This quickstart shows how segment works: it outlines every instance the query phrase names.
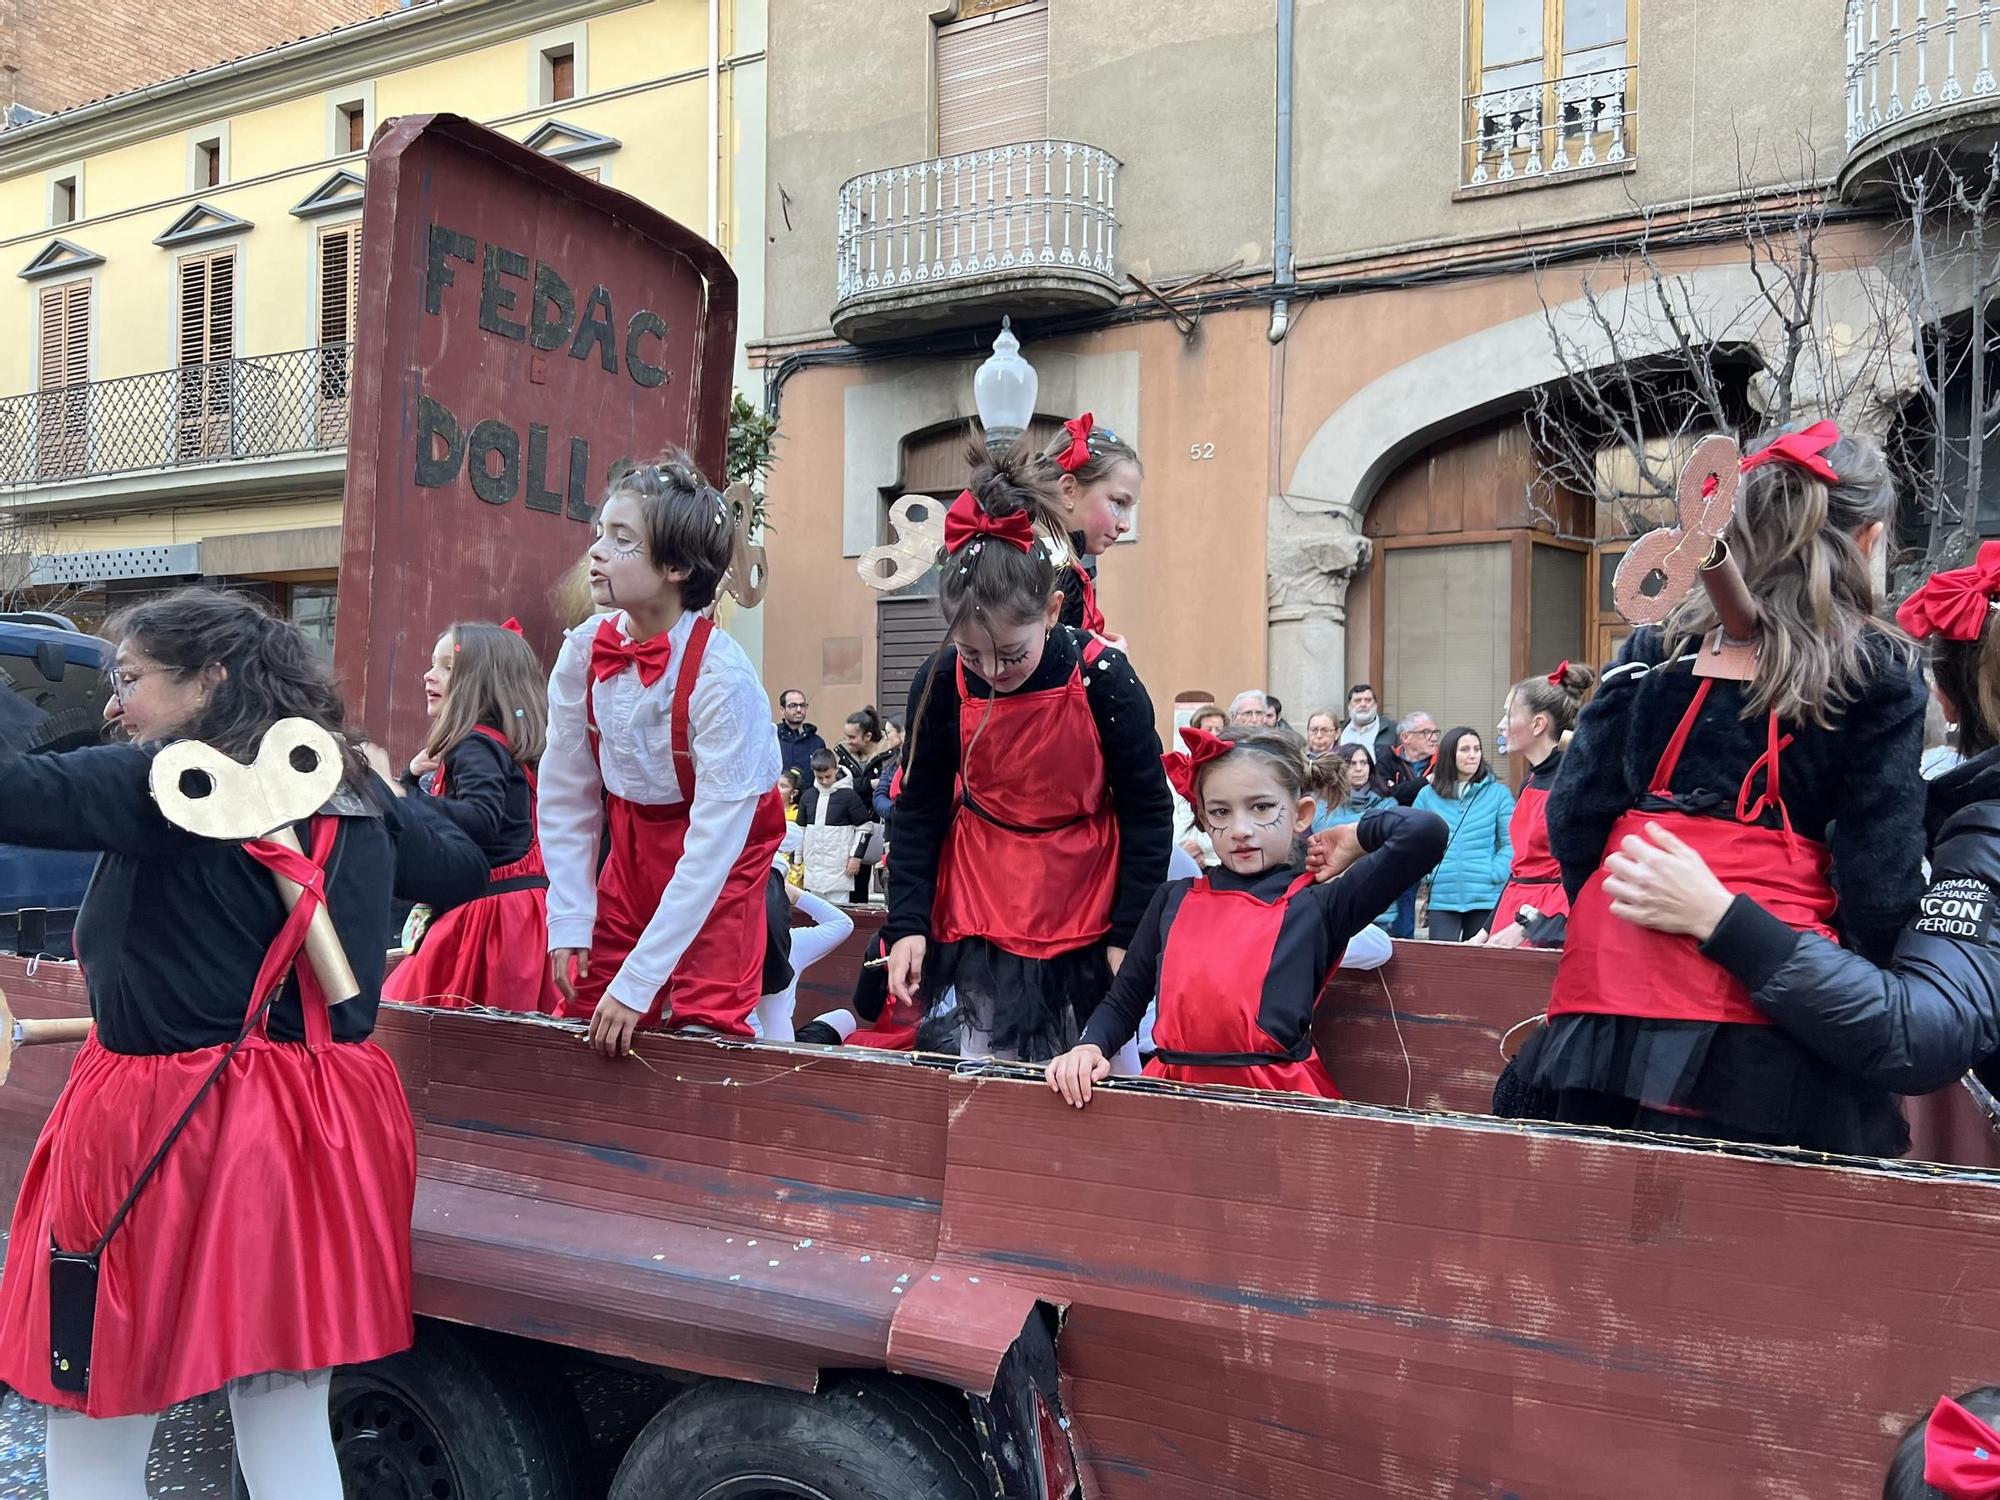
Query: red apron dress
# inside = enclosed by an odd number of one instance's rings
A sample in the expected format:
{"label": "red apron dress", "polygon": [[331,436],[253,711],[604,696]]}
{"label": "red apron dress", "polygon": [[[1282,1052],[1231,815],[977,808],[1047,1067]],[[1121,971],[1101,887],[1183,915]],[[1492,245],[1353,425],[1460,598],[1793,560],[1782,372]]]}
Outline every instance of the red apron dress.
{"label": "red apron dress", "polygon": [[[562,1001],[547,964],[547,877],[536,837],[522,858],[491,870],[485,894],[437,916],[425,931],[415,951],[392,970],[382,985],[385,1000],[447,1008],[480,1005],[515,1011],[553,1013]],[[448,796],[446,770],[441,764],[432,779],[431,795]],[[506,736],[482,724],[474,730],[508,749]],[[536,789],[534,774],[525,771],[532,797]]]}
{"label": "red apron dress", "polygon": [[[1569,915],[1567,941],[1547,1014],[1603,1014],[1664,1020],[1767,1025],[1771,1023],[1741,984],[1719,965],[1701,956],[1693,938],[1653,931],[1612,915],[1602,866],[1587,881]],[[1769,720],[1767,750],[1744,777],[1734,820],[1675,812],[1628,811],[1613,825],[1606,847],[1607,854],[1651,822],[1660,823],[1697,851],[1729,891],[1748,895],[1793,928],[1835,939],[1828,924],[1837,903],[1829,878],[1830,856],[1821,844],[1794,834],[1780,794],[1780,753],[1787,744],[1773,713]],[[1648,789],[1653,796],[1667,796],[1672,775],[1714,679],[1704,679],[1661,757]],[[1778,810],[1783,827],[1773,830],[1754,821],[1769,807]],[[1766,772],[1766,790],[1751,801],[1751,787],[1760,768]]]}
{"label": "red apron dress", "polygon": [[1280,898],[1267,904],[1248,892],[1215,890],[1205,876],[1192,882],[1167,933],[1160,971],[1154,1057],[1144,1068],[1145,1075],[1177,1082],[1222,1084],[1338,1099],[1342,1097],[1314,1051],[1309,1028],[1297,1048],[1287,1051],[1257,1024],[1264,984],[1289,902],[1313,883],[1309,872],[1295,879]]}
{"label": "red apron dress", "polygon": [[[609,794],[606,799],[612,848],[597,881],[598,905],[586,977],[576,982],[576,999],[558,1005],[557,1015],[587,1020],[657,910],[682,854],[695,793],[689,705],[713,624],[706,616],[695,619],[679,669],[670,714],[672,760],[682,798],[673,804],[642,804]],[[787,825],[782,797],[774,787],[759,800],[744,847],[734,861],[708,917],[646,1013],[642,1026],[699,1026],[724,1034],[752,1037],[748,1018],[760,996],[766,932],[764,886]],[[593,679],[586,682],[585,701],[593,757],[599,754]],[[618,645],[623,639],[613,616],[599,625],[598,640]]]}
{"label": "red apron dress", "polygon": [[[50,1381],[49,1247],[85,1252],[95,1246],[150,1158],[227,1049],[221,1046],[163,1055],[112,1054],[91,1033],[33,1150],[12,1220],[4,1279],[0,1277],[0,1378],[31,1400],[106,1417],[154,1413],[240,1377],[275,1371],[308,1371],[380,1358],[407,1348],[413,1340],[411,1240],[415,1171],[414,1128],[392,1060],[372,1042],[332,1042],[325,1000],[308,966],[297,968],[307,1042],[273,1042],[261,1019],[189,1121],[102,1254],[88,1395],[57,1391]],[[247,843],[244,850],[308,890],[268,950],[247,1005],[247,1023],[297,959],[311,911],[323,898],[323,868],[335,842],[338,819],[315,818],[310,860],[269,843]]]}
{"label": "red apron dress", "polygon": [[1559,865],[1552,853],[1548,833],[1546,808],[1548,789],[1524,784],[1510,822],[1510,840],[1516,852],[1510,876],[1487,928],[1496,934],[1514,923],[1523,905],[1533,906],[1544,918],[1568,913],[1569,904]]}
{"label": "red apron dress", "polygon": [[932,929],[940,944],[977,937],[1021,958],[1046,959],[1091,945],[1108,933],[1119,865],[1119,836],[1108,787],[1103,754],[1082,674],[1103,654],[1103,644],[1091,638],[1068,681],[1053,689],[978,699],[967,694],[963,664],[957,666],[960,707],[960,815],[954,817],[939,863]]}

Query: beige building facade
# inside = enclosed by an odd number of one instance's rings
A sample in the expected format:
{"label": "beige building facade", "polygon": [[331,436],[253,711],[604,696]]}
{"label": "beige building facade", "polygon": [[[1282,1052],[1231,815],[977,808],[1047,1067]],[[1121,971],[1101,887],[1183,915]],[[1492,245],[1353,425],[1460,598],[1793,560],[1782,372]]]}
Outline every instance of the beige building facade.
{"label": "beige building facade", "polygon": [[[766,606],[766,680],[807,690],[823,723],[866,701],[900,709],[915,621],[930,620],[920,590],[880,597],[857,581],[855,559],[887,536],[887,506],[905,492],[949,498],[965,475],[937,457],[973,429],[972,375],[1007,314],[1040,378],[1039,417],[1053,422],[1086,409],[1139,446],[1147,472],[1137,534],[1100,561],[1099,595],[1168,723],[1174,701],[1268,686],[1294,724],[1369,679],[1394,711],[1423,707],[1447,723],[1492,724],[1508,683],[1566,657],[1602,661],[1623,633],[1605,604],[1623,537],[1600,537],[1594,496],[1553,489],[1522,421],[1536,391],[1569,378],[1549,334],[1553,322],[1588,363],[1611,359],[1585,285],[1617,320],[1619,353],[1670,355],[1677,331],[1617,268],[1639,242],[1751,371],[1781,354],[1782,334],[1744,255],[1743,209],[1836,177],[1849,157],[1851,78],[1868,48],[1866,0],[1724,7],[1665,0],[1432,0],[1387,11],[1330,0],[1115,4],[1105,0],[888,0],[867,7],[771,0],[766,337],[753,351],[781,421],[780,464],[771,479],[773,592]],[[1834,212],[1822,240],[1825,318],[1855,318],[1871,301],[1890,240],[1866,206]],[[1894,366],[1841,390],[1842,416],[1885,429],[1900,396]],[[1980,38],[1966,6],[1957,64],[1970,98]],[[1943,74],[1942,15],[1924,45],[1934,78]]]}

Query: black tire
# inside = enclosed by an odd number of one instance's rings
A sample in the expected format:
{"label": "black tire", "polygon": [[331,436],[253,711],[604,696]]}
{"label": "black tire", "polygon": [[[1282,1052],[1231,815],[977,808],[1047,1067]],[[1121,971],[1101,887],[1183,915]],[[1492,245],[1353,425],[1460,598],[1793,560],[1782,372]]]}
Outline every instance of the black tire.
{"label": "black tire", "polygon": [[[528,1362],[505,1344],[476,1342],[437,1325],[420,1324],[416,1346],[389,1358],[334,1371],[330,1398],[333,1435],[347,1500],[577,1500],[584,1441],[580,1417],[566,1388],[533,1372]],[[248,1496],[240,1475],[235,1483],[238,1500]]]}
{"label": "black tire", "polygon": [[636,1439],[612,1485],[610,1500],[979,1500],[987,1494],[963,1398],[924,1382],[864,1373],[835,1377],[817,1394],[722,1382],[700,1384],[665,1406]]}

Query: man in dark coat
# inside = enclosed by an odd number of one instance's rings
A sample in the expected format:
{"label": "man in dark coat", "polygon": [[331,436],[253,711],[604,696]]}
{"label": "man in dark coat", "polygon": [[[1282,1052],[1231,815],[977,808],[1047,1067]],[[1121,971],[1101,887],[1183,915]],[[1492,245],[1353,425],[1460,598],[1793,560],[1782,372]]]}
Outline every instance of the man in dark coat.
{"label": "man in dark coat", "polygon": [[812,782],[811,755],[827,746],[814,725],[806,721],[808,702],[803,692],[795,688],[789,688],[780,693],[780,718],[776,728],[784,769],[798,769],[802,786]]}

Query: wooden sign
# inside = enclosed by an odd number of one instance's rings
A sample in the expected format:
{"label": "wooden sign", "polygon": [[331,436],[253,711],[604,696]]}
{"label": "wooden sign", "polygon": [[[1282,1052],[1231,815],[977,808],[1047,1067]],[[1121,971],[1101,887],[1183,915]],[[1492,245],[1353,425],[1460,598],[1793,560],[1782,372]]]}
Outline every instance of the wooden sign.
{"label": "wooden sign", "polygon": [[421,680],[437,637],[453,621],[515,617],[546,664],[562,638],[551,590],[584,551],[610,466],[675,444],[689,449],[712,482],[722,480],[737,316],[737,280],[719,250],[670,218],[502,135],[452,114],[397,118],[379,133],[369,155],[335,657],[354,720],[401,760],[418,749],[427,727]]}

